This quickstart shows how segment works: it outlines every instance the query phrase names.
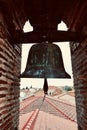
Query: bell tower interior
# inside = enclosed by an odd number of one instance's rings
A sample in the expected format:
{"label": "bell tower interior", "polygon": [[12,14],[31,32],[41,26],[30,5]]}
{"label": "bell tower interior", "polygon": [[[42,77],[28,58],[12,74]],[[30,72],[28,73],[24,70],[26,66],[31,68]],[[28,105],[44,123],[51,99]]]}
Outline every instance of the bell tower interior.
{"label": "bell tower interior", "polygon": [[[4,1],[6,0],[1,0],[0,3],[0,126],[2,130],[16,130],[18,129],[19,119],[19,98],[20,90],[19,86],[20,86],[21,63],[21,54],[22,44],[29,43],[38,43],[38,42],[42,43],[42,41],[57,42],[69,41],[70,43],[71,54],[72,66],[74,82],[75,94],[76,104],[77,118],[78,130],[87,130],[87,18],[87,10],[86,12],[87,6],[87,1],[79,0],[56,0],[52,1],[48,0],[37,0],[39,1],[31,0],[19,0],[11,1],[13,0]],[[26,21],[27,21],[29,20],[31,25],[33,26],[33,31],[24,33],[23,28]],[[64,21],[68,28],[68,30],[66,31],[61,31],[57,30],[57,25],[62,22],[60,21]]]}

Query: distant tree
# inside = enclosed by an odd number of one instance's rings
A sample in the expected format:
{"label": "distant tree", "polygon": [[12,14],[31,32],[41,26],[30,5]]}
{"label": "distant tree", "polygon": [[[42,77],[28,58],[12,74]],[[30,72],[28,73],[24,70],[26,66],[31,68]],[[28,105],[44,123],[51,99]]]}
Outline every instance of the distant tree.
{"label": "distant tree", "polygon": [[64,89],[66,91],[71,91],[73,89],[69,86],[65,86]]}
{"label": "distant tree", "polygon": [[49,94],[51,95],[51,91]]}
{"label": "distant tree", "polygon": [[28,89],[28,86],[26,86],[26,89]]}
{"label": "distant tree", "polygon": [[30,86],[30,90],[32,87],[33,86]]}

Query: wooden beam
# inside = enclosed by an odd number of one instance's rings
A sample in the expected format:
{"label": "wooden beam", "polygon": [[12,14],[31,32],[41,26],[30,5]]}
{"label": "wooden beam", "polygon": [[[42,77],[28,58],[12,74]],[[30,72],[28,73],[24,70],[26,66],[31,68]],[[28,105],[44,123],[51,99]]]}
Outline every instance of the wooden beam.
{"label": "wooden beam", "polygon": [[84,36],[84,35],[80,33],[80,34],[75,32],[67,31],[52,31],[43,33],[41,32],[36,32],[32,31],[34,32],[22,33],[18,32],[15,34],[14,35],[14,40],[15,44],[19,44],[24,43],[22,44],[27,43],[40,43],[45,41],[52,42],[62,42],[71,41],[80,42],[84,40],[85,37],[86,39],[87,36]]}

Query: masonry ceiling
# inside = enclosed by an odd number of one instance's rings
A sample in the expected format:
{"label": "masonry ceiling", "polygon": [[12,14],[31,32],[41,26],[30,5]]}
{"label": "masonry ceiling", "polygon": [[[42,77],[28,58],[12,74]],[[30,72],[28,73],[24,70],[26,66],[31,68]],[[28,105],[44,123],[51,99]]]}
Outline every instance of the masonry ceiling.
{"label": "masonry ceiling", "polygon": [[34,30],[44,30],[52,28],[50,29],[55,29],[60,22],[63,21],[67,24],[68,28],[74,31],[77,29],[77,30],[81,30],[86,22],[87,12],[86,10],[87,6],[87,1],[79,0],[7,0],[9,1],[4,0],[0,0],[0,9],[4,14],[6,22],[11,31],[15,29],[16,30],[22,30],[24,25],[27,20],[29,20],[31,25],[33,26]]}

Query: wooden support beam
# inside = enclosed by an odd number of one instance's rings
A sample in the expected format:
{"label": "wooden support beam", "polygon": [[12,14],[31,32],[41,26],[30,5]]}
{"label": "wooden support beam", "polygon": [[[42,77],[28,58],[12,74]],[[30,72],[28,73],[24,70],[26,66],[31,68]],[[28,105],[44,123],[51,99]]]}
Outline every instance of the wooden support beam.
{"label": "wooden support beam", "polygon": [[81,42],[82,41],[87,37],[83,35],[84,34],[68,31],[53,31],[47,32],[41,33],[43,32],[38,32],[32,31],[34,32],[23,33],[17,32],[14,36],[14,40],[15,44],[19,44],[24,43],[22,44],[27,43],[40,43],[45,41],[52,42],[62,42],[70,41]]}

